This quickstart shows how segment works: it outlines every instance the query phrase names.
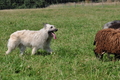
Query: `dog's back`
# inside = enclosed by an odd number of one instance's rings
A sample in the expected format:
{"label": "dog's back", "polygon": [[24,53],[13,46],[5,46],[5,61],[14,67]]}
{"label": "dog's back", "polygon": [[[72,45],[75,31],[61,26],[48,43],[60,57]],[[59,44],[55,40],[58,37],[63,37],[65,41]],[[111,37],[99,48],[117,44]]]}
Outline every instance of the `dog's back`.
{"label": "dog's back", "polygon": [[29,47],[36,46],[43,45],[44,42],[42,41],[47,41],[44,39],[47,39],[48,35],[46,34],[45,33],[43,30],[37,31],[23,30],[19,31],[17,31],[12,34],[11,33],[10,39],[14,40],[20,44],[24,44],[24,45]]}

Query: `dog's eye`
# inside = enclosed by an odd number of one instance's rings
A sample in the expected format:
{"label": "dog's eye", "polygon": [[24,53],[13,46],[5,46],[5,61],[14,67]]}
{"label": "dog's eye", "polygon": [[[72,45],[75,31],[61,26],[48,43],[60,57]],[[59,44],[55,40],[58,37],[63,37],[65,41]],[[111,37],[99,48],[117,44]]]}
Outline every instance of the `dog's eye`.
{"label": "dog's eye", "polygon": [[52,28],[53,28],[53,26],[49,27]]}

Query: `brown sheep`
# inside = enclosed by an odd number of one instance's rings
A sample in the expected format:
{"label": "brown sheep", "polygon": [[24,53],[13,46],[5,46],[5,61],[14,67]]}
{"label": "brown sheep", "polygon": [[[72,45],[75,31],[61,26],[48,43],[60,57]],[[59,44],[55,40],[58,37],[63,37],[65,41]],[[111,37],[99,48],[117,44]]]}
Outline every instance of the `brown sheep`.
{"label": "brown sheep", "polygon": [[115,29],[110,28],[106,29],[105,29],[98,31],[95,37],[94,44],[96,46],[94,50],[94,52],[96,56],[97,57],[101,59],[103,58],[103,55],[104,53],[113,54],[115,55],[115,61],[117,59],[120,54],[120,30],[119,29]]}

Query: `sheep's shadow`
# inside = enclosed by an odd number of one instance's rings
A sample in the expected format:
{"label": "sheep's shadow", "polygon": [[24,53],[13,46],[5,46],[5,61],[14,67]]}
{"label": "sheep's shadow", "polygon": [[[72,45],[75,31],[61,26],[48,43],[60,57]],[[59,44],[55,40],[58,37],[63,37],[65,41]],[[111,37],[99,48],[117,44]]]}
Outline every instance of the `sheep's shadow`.
{"label": "sheep's shadow", "polygon": [[103,59],[99,59],[99,60],[104,62],[115,61],[113,62],[118,61],[120,60],[120,55],[116,56],[116,58],[115,60],[115,56],[112,54],[111,53],[109,57],[106,55],[103,56]]}

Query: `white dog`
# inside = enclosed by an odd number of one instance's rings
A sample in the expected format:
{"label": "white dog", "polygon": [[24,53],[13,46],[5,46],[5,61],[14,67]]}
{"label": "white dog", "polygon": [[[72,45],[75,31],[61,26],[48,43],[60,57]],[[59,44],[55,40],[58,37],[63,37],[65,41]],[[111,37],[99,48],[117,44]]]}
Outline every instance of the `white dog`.
{"label": "white dog", "polygon": [[59,30],[55,28],[54,25],[46,24],[45,23],[44,28],[40,29],[42,30],[37,31],[23,30],[17,31],[11,34],[9,39],[8,41],[8,45],[7,43],[8,51],[7,49],[6,54],[8,54],[14,49],[17,47],[19,47],[21,55],[23,54],[26,48],[27,47],[31,47],[32,49],[32,55],[34,55],[38,49],[43,49],[50,53],[52,53],[52,50],[50,48],[50,42],[53,36],[54,39],[56,39],[56,35],[53,33]]}

